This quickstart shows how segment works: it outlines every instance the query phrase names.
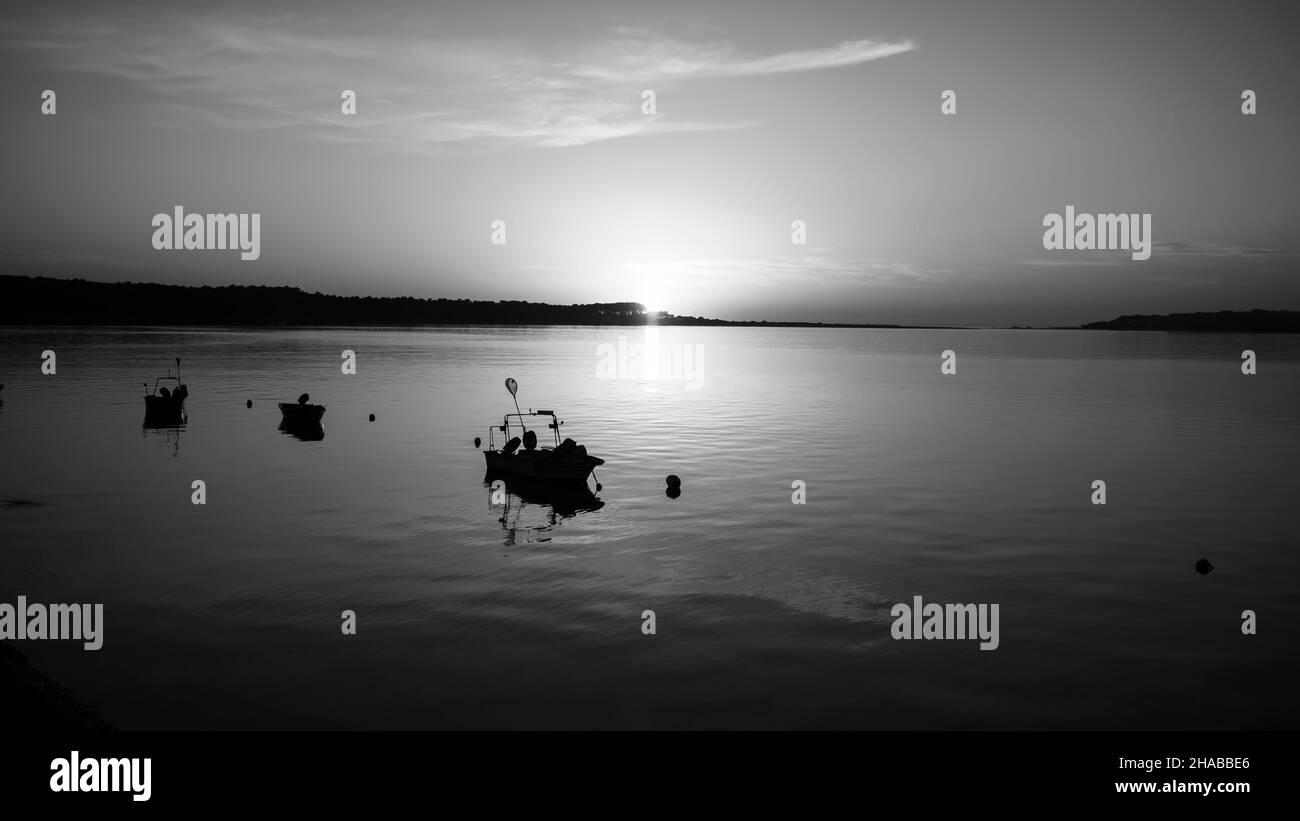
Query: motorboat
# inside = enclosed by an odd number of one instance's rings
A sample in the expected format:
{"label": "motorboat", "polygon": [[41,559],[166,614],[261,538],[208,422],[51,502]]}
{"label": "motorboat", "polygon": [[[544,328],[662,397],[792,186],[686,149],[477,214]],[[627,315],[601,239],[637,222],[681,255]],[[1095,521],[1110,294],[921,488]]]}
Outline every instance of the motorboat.
{"label": "motorboat", "polygon": [[[554,410],[540,409],[524,413],[519,408],[516,395],[517,383],[512,379],[506,379],[506,387],[515,398],[516,414],[504,414],[503,423],[489,427],[488,447],[483,452],[489,474],[523,478],[569,484],[585,483],[595,468],[604,464],[604,460],[589,454],[584,446],[569,438],[561,438],[560,429],[563,424]],[[538,429],[548,430],[550,446],[539,446]],[[496,442],[498,436],[503,440],[499,448]]]}
{"label": "motorboat", "polygon": [[[172,376],[170,368],[167,375],[156,379],[151,391],[148,383],[144,383],[144,387],[147,392],[144,397],[146,409],[145,426],[173,426],[186,423],[185,401],[188,396],[188,389],[181,379],[181,359],[176,357],[176,375]],[[161,383],[175,383],[172,387]]]}

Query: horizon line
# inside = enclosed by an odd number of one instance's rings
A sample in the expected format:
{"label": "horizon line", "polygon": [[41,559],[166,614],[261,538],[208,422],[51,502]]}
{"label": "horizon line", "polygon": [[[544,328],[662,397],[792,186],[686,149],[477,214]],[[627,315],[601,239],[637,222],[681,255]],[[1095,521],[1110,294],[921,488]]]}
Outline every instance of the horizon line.
{"label": "horizon line", "polygon": [[[344,300],[355,299],[432,302],[466,302],[486,305],[507,304],[559,308],[577,308],[603,306],[635,306],[647,321],[636,323],[607,322],[596,325],[572,323],[574,327],[646,327],[668,319],[668,324],[699,327],[707,325],[801,327],[854,329],[945,330],[1090,330],[1126,319],[1157,319],[1204,315],[1275,313],[1300,314],[1296,309],[1269,309],[1257,308],[1242,310],[1222,309],[1215,311],[1175,312],[1163,314],[1122,314],[1113,318],[1074,325],[904,324],[892,322],[833,322],[782,319],[738,320],[692,315],[676,314],[663,310],[653,312],[642,303],[632,300],[564,304],[523,300],[497,300],[462,297],[439,297],[359,295],[345,295],[307,290],[296,284],[188,284],[125,280],[112,281],[24,274],[0,274],[0,280],[22,280],[75,283],[106,287],[142,286],[186,290],[219,289],[264,289],[293,291],[305,296]],[[405,327],[463,325],[467,327],[503,327],[539,325],[539,323],[486,323],[469,321],[462,323],[360,323],[300,325],[294,327]],[[189,327],[171,324],[106,323],[118,327]],[[284,327],[284,325],[233,325],[228,327]],[[12,327],[28,323],[2,323]],[[105,323],[89,323],[89,326],[103,326]],[[205,328],[226,326],[205,324]],[[556,323],[541,323],[552,327]]]}

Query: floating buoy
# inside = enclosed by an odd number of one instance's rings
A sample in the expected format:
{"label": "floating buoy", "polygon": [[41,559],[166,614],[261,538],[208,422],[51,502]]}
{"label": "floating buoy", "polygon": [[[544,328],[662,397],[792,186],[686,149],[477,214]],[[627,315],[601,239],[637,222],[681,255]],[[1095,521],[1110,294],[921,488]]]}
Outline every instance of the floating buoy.
{"label": "floating buoy", "polygon": [[481,438],[479,437],[475,437],[474,442],[474,446],[478,449],[481,445]]}
{"label": "floating buoy", "polygon": [[1212,564],[1206,559],[1202,558],[1196,562],[1195,568],[1199,574],[1206,575],[1214,569]]}
{"label": "floating buoy", "polygon": [[667,486],[670,488],[680,488],[681,482],[680,478],[674,474],[669,474],[666,479]]}
{"label": "floating buoy", "polygon": [[251,398],[250,400],[247,400],[246,405],[247,408],[251,408],[253,405]]}
{"label": "floating buoy", "polygon": [[681,489],[677,486],[670,486],[666,488],[666,495],[668,498],[675,499],[681,495]]}
{"label": "floating buoy", "polygon": [[373,413],[369,415],[369,420],[370,422],[374,422],[376,417]]}

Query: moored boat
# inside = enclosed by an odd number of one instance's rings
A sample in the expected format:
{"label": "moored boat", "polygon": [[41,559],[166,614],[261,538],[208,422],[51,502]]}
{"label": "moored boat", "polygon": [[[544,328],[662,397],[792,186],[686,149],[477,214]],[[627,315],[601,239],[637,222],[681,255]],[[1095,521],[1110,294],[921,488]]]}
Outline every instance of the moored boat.
{"label": "moored boat", "polygon": [[[188,396],[187,386],[181,380],[180,359],[176,358],[176,376],[171,375],[170,368],[166,377],[157,377],[151,392],[145,394],[146,415],[145,424],[149,426],[170,425],[178,425],[186,423],[185,401]],[[171,388],[160,384],[164,382],[175,382],[175,387]],[[144,386],[147,392],[150,386],[145,382]]]}
{"label": "moored boat", "polygon": [[279,408],[282,413],[284,423],[291,425],[318,425],[326,410],[325,406],[309,404],[309,395],[305,393],[298,398],[298,403],[279,403]]}
{"label": "moored boat", "polygon": [[[502,424],[489,427],[489,446],[484,452],[487,470],[491,474],[522,477],[527,479],[549,481],[567,484],[585,483],[595,468],[604,464],[604,460],[588,454],[586,448],[569,438],[561,440],[560,427],[564,424],[553,410],[531,410],[527,414],[520,411],[516,398],[516,414],[505,414]],[[533,427],[545,426],[553,443],[551,447],[539,447],[537,432],[529,427],[530,420],[534,423]],[[506,385],[513,397],[516,393],[517,383],[512,379],[506,379]],[[495,440],[497,434],[503,437],[503,445],[498,449]],[[518,428],[521,435],[513,436],[513,428]]]}

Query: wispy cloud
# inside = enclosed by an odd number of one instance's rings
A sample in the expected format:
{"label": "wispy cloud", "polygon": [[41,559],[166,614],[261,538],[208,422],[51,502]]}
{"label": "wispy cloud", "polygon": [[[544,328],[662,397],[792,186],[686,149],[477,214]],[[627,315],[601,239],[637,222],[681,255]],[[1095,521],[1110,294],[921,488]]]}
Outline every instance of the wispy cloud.
{"label": "wispy cloud", "polygon": [[1124,265],[1131,259],[1130,252],[1125,251],[1123,256],[1119,256],[1120,252],[1110,252],[1110,257],[1084,256],[1072,256],[1049,259],[1041,258],[1031,258],[1019,260],[1018,265],[1034,267],[1060,267],[1064,268],[1083,267],[1110,267]]}
{"label": "wispy cloud", "polygon": [[[597,41],[577,46],[562,60],[507,40],[431,42],[415,33],[383,37],[291,33],[274,27],[176,15],[138,25],[127,19],[52,19],[43,23],[0,21],[0,37],[6,49],[23,53],[25,63],[113,78],[139,88],[131,114],[155,125],[250,130],[291,129],[317,141],[419,150],[459,143],[563,147],[625,137],[747,128],[757,124],[753,119],[709,118],[678,109],[671,114],[643,115],[641,92],[649,82],[659,91],[702,78],[729,78],[846,68],[915,49],[913,41],[848,40],[832,46],[764,54],[747,52],[730,42],[687,42],[647,31],[622,28]],[[339,95],[345,87],[358,92],[358,115],[342,116]]]}
{"label": "wispy cloud", "polygon": [[764,259],[704,259],[627,262],[622,265],[623,270],[682,285],[708,283],[719,284],[733,282],[738,285],[825,286],[864,285],[907,287],[934,285],[948,271],[926,269],[904,261],[867,258],[841,258],[823,254],[812,254],[804,256],[780,256]]}
{"label": "wispy cloud", "polygon": [[1294,251],[1197,242],[1155,242],[1153,254],[1164,256],[1174,255],[1219,258],[1236,258],[1281,256],[1294,255]]}
{"label": "wispy cloud", "polygon": [[657,36],[652,33],[625,28],[617,31],[617,36],[609,45],[607,59],[598,64],[582,64],[566,69],[569,76],[611,82],[644,82],[679,78],[738,77],[787,73],[852,66],[913,50],[916,43],[907,39],[891,42],[868,40],[845,41],[830,47],[788,51],[769,55],[749,55],[742,53],[732,44],[724,42],[701,44],[685,43]]}
{"label": "wispy cloud", "polygon": [[[1198,242],[1175,242],[1166,241],[1152,243],[1152,260],[1177,258],[1180,263],[1215,260],[1246,260],[1293,256],[1296,252],[1276,249]],[[1048,258],[1030,258],[1018,260],[1018,264],[1023,266],[1072,268],[1081,267],[1111,267],[1131,265],[1131,255],[1129,251],[1104,251],[1075,251],[1065,255]]]}
{"label": "wispy cloud", "polygon": [[62,272],[77,272],[82,269],[133,269],[143,267],[155,267],[150,259],[144,261],[99,253],[50,249],[46,248],[29,251],[0,250],[0,272],[18,275],[55,271]]}

